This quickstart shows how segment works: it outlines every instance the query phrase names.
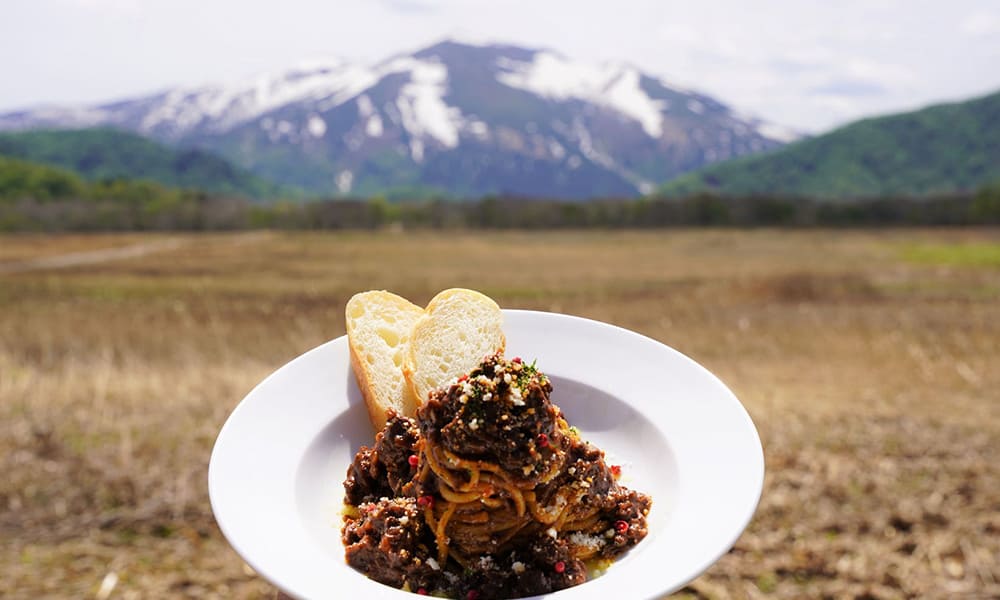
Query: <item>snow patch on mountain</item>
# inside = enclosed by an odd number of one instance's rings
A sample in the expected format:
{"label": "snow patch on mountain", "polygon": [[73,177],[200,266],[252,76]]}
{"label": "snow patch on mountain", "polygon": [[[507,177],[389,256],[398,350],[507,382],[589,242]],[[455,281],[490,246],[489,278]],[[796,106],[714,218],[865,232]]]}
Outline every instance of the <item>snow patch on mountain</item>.
{"label": "snow patch on mountain", "polygon": [[490,128],[485,122],[477,120],[466,121],[463,131],[468,133],[482,141],[490,140]]}
{"label": "snow patch on mountain", "polygon": [[703,104],[697,100],[691,99],[687,101],[686,105],[689,111],[696,114],[704,114],[705,108]]}
{"label": "snow patch on mountain", "polygon": [[590,161],[608,168],[615,168],[614,160],[609,156],[596,148],[589,131],[580,118],[573,120],[572,131],[576,138],[580,152]]}
{"label": "snow patch on mountain", "polygon": [[165,93],[140,122],[140,130],[149,131],[161,125],[167,125],[176,131],[184,132],[206,121],[210,122],[213,130],[222,132],[288,104],[311,100],[323,102],[322,110],[341,104],[377,82],[376,74],[365,67],[338,61],[334,61],[321,65],[312,64],[308,69],[300,68],[274,75],[264,75],[247,82],[191,89],[182,88]]}
{"label": "snow patch on mountain", "polygon": [[424,157],[424,145],[422,140],[418,138],[412,138],[409,144],[410,154],[413,160],[418,163],[422,162]]}
{"label": "snow patch on mountain", "polygon": [[358,109],[359,116],[364,119],[369,117],[375,113],[374,105],[369,97],[365,94],[362,94],[357,97],[356,102]]}
{"label": "snow patch on mountain", "polygon": [[353,182],[353,174],[349,169],[339,172],[335,179],[335,184],[338,191],[342,194],[348,193],[351,189]]}
{"label": "snow patch on mountain", "polygon": [[555,139],[549,138],[548,141],[548,146],[549,152],[553,158],[557,160],[561,160],[565,156],[566,152],[564,147]]}
{"label": "snow patch on mountain", "polygon": [[597,148],[591,133],[579,118],[573,121],[572,132],[576,138],[580,152],[590,161],[616,173],[631,183],[642,193],[649,193],[655,188],[654,184],[616,162],[611,156]]}
{"label": "snow patch on mountain", "polygon": [[319,139],[325,135],[327,128],[326,122],[319,116],[314,114],[309,117],[307,124],[307,129],[312,136]]}
{"label": "snow patch on mountain", "polygon": [[[234,84],[172,90],[155,99],[139,124],[139,130],[147,133],[161,127],[178,136],[201,127],[218,134],[287,106],[305,102],[315,110],[305,123],[304,133],[319,139],[327,133],[327,123],[318,115],[354,99],[357,103],[365,134],[370,137],[381,137],[386,129],[383,120],[366,92],[389,74],[407,74],[409,79],[395,100],[395,107],[407,133],[420,143],[411,144],[412,156],[422,156],[425,142],[430,138],[446,148],[456,148],[463,123],[461,112],[444,101],[448,80],[447,69],[443,63],[404,56],[372,66],[352,64],[341,61],[314,61],[278,75],[265,75]],[[263,127],[275,136],[289,136],[290,124],[279,122],[273,127]],[[100,122],[105,115],[95,110],[87,121]]]}
{"label": "snow patch on mountain", "polygon": [[444,100],[444,96],[447,91],[448,71],[444,64],[436,62],[418,60],[407,57],[397,61],[397,65],[410,72],[410,81],[401,88],[396,104],[401,116],[403,126],[413,139],[421,143],[415,144],[411,143],[411,155],[415,161],[420,162],[423,156],[424,138],[431,137],[447,148],[455,148],[459,142],[459,130],[463,121],[461,113],[457,108],[449,106]]}
{"label": "snow patch on mountain", "polygon": [[655,138],[661,137],[662,131],[664,103],[649,97],[640,85],[640,73],[633,68],[614,64],[594,64],[570,60],[553,52],[536,52],[531,62],[524,62],[502,57],[495,62],[500,71],[497,75],[497,80],[506,85],[557,100],[576,99],[599,104],[614,109],[639,122],[647,134]]}
{"label": "snow patch on mountain", "polygon": [[632,117],[640,123],[649,136],[659,138],[663,132],[663,117],[661,111],[666,109],[665,103],[651,98],[640,88],[640,75],[635,69],[628,69],[619,75],[617,79],[607,90],[604,97],[609,105]]}
{"label": "snow patch on mountain", "polygon": [[362,94],[357,97],[356,102],[357,103],[359,116],[364,122],[365,133],[370,137],[380,137],[384,130],[381,117],[376,111],[371,99],[365,94]]}
{"label": "snow patch on mountain", "polygon": [[43,106],[30,111],[31,119],[42,124],[57,123],[62,127],[89,127],[105,123],[109,116],[109,112],[99,107],[65,107]]}
{"label": "snow patch on mountain", "polygon": [[367,119],[365,126],[365,131],[368,136],[374,138],[381,137],[384,130],[381,117],[377,114],[374,114]]}

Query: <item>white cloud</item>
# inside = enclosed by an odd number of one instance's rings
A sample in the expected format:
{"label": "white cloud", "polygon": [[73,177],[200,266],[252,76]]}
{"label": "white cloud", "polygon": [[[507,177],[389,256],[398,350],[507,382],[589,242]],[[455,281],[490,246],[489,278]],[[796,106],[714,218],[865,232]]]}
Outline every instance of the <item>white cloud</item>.
{"label": "white cloud", "polygon": [[946,3],[905,0],[842,0],[836,3],[817,0],[708,0],[698,3],[675,0],[620,0],[612,7],[597,0],[340,0],[284,0],[282,4],[225,0],[7,0],[0,26],[0,80],[10,83],[0,89],[0,111],[43,102],[91,102],[144,93],[179,84],[192,85],[279,71],[311,56],[335,56],[372,62],[394,53],[414,50],[447,36],[551,48],[571,57],[595,61],[624,60],[676,84],[708,93],[735,107],[792,127],[815,131],[873,113],[908,109],[934,101],[958,99],[1000,88],[1000,29],[996,0],[950,0]]}
{"label": "white cloud", "polygon": [[395,10],[405,12],[421,13],[422,12],[432,12],[441,8],[441,3],[430,0],[378,0],[380,4],[391,10]]}
{"label": "white cloud", "polygon": [[695,28],[691,25],[687,24],[672,22],[662,24],[657,33],[663,41],[692,46],[696,46],[702,38],[702,34]]}
{"label": "white cloud", "polygon": [[960,22],[960,30],[964,33],[971,36],[980,37],[995,35],[1000,35],[1000,17],[993,13],[985,12],[972,13]]}
{"label": "white cloud", "polygon": [[105,13],[136,14],[139,12],[142,6],[140,0],[62,0],[66,5],[75,6],[90,11],[100,11]]}
{"label": "white cloud", "polygon": [[906,84],[911,83],[915,78],[910,69],[897,64],[873,60],[865,57],[856,56],[847,60],[844,69],[847,73],[857,78],[880,83],[887,86]]}
{"label": "white cloud", "polygon": [[[955,0],[947,4],[916,3],[897,0],[848,0],[836,3],[767,1],[737,5],[716,2],[669,15],[669,20],[657,29],[657,38],[666,50],[660,55],[682,58],[659,61],[663,72],[676,81],[712,93],[727,102],[767,118],[807,130],[818,131],[867,115],[911,109],[928,103],[977,95],[1000,88],[1000,73],[994,66],[1000,56],[1000,36],[984,36],[972,41],[941,26],[960,15],[990,3],[985,0]],[[984,31],[993,22],[980,15],[968,26],[974,31]]]}

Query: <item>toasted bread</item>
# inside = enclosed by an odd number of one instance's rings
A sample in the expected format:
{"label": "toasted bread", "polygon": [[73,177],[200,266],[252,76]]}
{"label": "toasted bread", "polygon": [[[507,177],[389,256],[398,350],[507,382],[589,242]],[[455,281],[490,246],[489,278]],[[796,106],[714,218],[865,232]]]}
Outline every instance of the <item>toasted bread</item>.
{"label": "toasted bread", "polygon": [[387,411],[391,409],[402,415],[415,416],[416,400],[402,375],[402,367],[407,354],[408,343],[415,323],[424,313],[422,308],[397,295],[384,291],[367,291],[353,296],[345,306],[346,323],[352,367],[369,412],[370,419],[376,431],[380,431],[385,425]]}
{"label": "toasted bread", "polygon": [[413,326],[403,364],[403,374],[418,406],[427,400],[429,392],[441,386],[453,378],[467,373],[477,366],[485,356],[504,350],[506,340],[502,330],[503,315],[497,303],[481,293],[461,288],[453,288],[437,293]]}

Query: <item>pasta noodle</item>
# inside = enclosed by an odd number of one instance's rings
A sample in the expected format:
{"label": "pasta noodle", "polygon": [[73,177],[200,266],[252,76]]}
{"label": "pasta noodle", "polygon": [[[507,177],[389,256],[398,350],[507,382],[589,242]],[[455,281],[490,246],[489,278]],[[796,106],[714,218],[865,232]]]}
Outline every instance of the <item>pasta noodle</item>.
{"label": "pasta noodle", "polygon": [[[549,468],[537,478],[530,480],[518,480],[497,464],[480,459],[472,460],[464,458],[442,447],[439,440],[424,438],[419,454],[429,467],[422,474],[426,485],[433,479],[440,497],[436,502],[428,521],[433,522],[439,562],[451,556],[464,565],[470,562],[470,558],[489,553],[501,552],[517,542],[519,534],[534,535],[541,529],[553,529],[557,535],[592,530],[599,520],[599,506],[579,503],[583,490],[567,495],[563,491],[552,494],[548,505],[540,505],[535,489],[551,481],[560,471],[568,456],[567,451],[557,450]],[[594,554],[594,549],[584,547],[577,550],[577,556],[586,557]],[[570,433],[566,423],[562,421],[562,436]]]}
{"label": "pasta noodle", "polygon": [[416,420],[391,415],[374,448],[359,452],[345,482],[349,504],[359,509],[345,518],[344,538],[349,562],[380,581],[417,590],[436,590],[461,596],[467,591],[499,598],[542,593],[574,585],[587,579],[583,559],[613,558],[643,538],[650,498],[617,485],[615,468],[606,464],[601,451],[583,441],[549,399],[552,384],[531,365],[488,356],[477,369],[436,392],[418,410]]}

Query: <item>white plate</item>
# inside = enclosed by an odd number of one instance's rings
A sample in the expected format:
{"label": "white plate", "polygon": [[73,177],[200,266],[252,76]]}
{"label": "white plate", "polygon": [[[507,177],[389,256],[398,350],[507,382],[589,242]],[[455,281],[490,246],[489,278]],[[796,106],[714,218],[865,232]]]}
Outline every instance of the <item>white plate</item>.
{"label": "white plate", "polygon": [[[615,563],[602,577],[555,594],[561,599],[634,598],[654,598],[680,588],[711,565],[732,546],[753,515],[762,489],[764,466],[760,440],[751,419],[732,392],[712,374],[692,360],[659,342],[622,328],[577,317],[529,311],[504,310],[507,356],[534,360],[553,382],[553,400],[585,437],[606,451],[610,463],[623,465],[623,484],[653,496],[648,537]],[[208,485],[215,518],[228,541],[256,572],[290,595],[302,598],[362,597],[403,599],[415,596],[375,582],[346,565],[340,535],[343,478],[358,447],[373,443],[373,433],[350,367],[346,336],[304,353],[265,379],[243,399],[223,426],[211,456]]]}

